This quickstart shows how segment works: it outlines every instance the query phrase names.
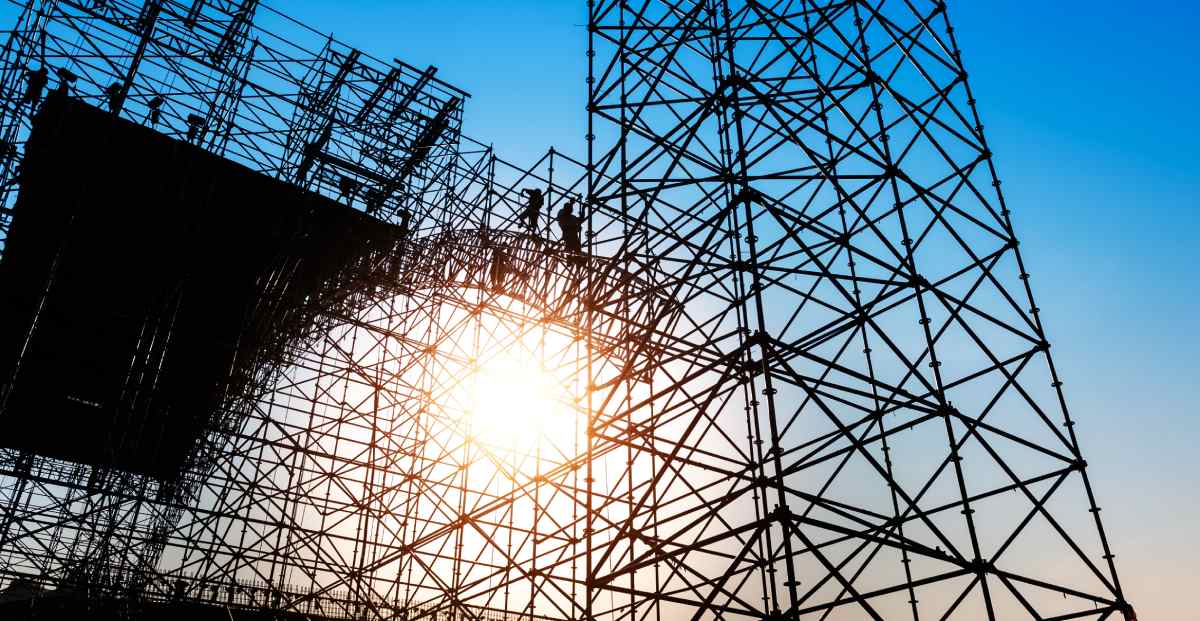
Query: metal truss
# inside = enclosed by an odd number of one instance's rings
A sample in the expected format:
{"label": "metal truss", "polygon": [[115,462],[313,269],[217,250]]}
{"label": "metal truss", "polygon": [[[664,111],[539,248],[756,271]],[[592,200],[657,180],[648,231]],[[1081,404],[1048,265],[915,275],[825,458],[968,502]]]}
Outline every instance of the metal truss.
{"label": "metal truss", "polygon": [[[213,425],[180,483],[171,484],[3,449],[0,459],[0,574],[137,610],[154,602],[289,612],[324,618],[435,619],[1130,619],[1086,468],[944,3],[927,0],[590,0],[587,156],[579,161],[552,149],[534,164],[515,165],[457,131],[466,94],[400,62],[386,63],[325,38],[304,49],[291,31],[313,34],[261,5],[165,2],[30,2],[4,53],[5,187],[12,193],[30,113],[22,95],[30,66],[68,67],[77,74],[74,95],[283,180],[317,191],[403,227],[407,236],[331,286],[344,295],[313,310],[314,322]],[[478,416],[489,369],[534,364],[545,419],[539,429],[513,429]],[[587,216],[583,254],[568,251],[544,210],[530,228],[523,189],[542,188],[550,215],[570,200]],[[289,35],[266,35],[263,14],[283,24]],[[167,101],[154,124],[147,106],[156,95]]]}
{"label": "metal truss", "polygon": [[764,618],[1105,618],[1128,613],[1081,454],[955,38],[942,1],[736,1],[591,2],[590,93],[592,194],[641,226],[651,256],[659,257],[688,329],[662,336],[667,350],[680,352],[662,366],[670,381],[639,407],[597,415],[594,435],[625,442],[643,463],[664,456],[621,520],[597,520],[589,551],[590,615],[737,616]]}
{"label": "metal truss", "polygon": [[[465,93],[436,78],[436,68],[418,69],[399,60],[380,60],[319,33],[254,0],[158,0],[142,3],[126,0],[43,0],[26,2],[4,48],[0,85],[7,95],[0,121],[0,188],[4,188],[0,226],[7,227],[18,183],[17,168],[35,108],[50,91],[58,90],[269,175],[392,219],[402,205],[441,204],[451,182],[448,177],[458,142]],[[34,98],[26,95],[31,73],[44,70],[44,86]],[[422,213],[408,216],[420,223]]]}

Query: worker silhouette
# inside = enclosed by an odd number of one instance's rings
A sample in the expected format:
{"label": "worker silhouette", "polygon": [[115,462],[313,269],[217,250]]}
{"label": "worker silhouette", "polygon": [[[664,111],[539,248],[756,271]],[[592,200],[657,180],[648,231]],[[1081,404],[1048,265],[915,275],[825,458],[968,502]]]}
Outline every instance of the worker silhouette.
{"label": "worker silhouette", "polygon": [[341,175],[338,182],[339,200],[345,201],[349,205],[353,200],[361,185],[358,181],[345,175]]}
{"label": "worker silhouette", "polygon": [[200,133],[205,123],[204,117],[194,113],[188,115],[186,119],[187,128],[186,138],[189,143],[194,143],[200,137]]}
{"label": "worker silhouette", "polygon": [[74,84],[78,79],[78,75],[64,67],[59,67],[55,70],[60,82],[53,93],[63,96],[69,95]]}
{"label": "worker silhouette", "polygon": [[493,290],[498,292],[502,291],[504,283],[508,273],[508,259],[505,253],[499,249],[493,249],[492,254],[489,272]]}
{"label": "worker silhouette", "polygon": [[29,69],[26,73],[26,88],[21,101],[22,105],[29,104],[33,107],[36,108],[40,101],[45,88],[48,82],[48,71],[44,66],[37,69]]}
{"label": "worker silhouette", "polygon": [[582,254],[581,231],[584,219],[582,215],[577,215],[573,213],[574,200],[568,199],[564,207],[558,212],[556,219],[561,230],[562,240],[568,252]]}
{"label": "worker silhouette", "polygon": [[544,205],[544,194],[539,188],[528,188],[521,191],[522,195],[526,196],[526,204],[522,214],[524,227],[535,233],[537,230],[540,213]]}
{"label": "worker silhouette", "polygon": [[172,599],[176,601],[181,601],[186,596],[188,589],[188,581],[181,579],[176,579],[173,583]]}
{"label": "worker silhouette", "polygon": [[155,97],[151,99],[147,105],[148,108],[147,121],[152,127],[157,126],[160,121],[161,113],[161,108],[164,102],[164,97],[155,95]]}
{"label": "worker silhouette", "polygon": [[366,192],[364,200],[365,204],[365,210],[368,215],[375,215],[381,211],[386,197],[383,191],[376,187],[369,187]]}
{"label": "worker silhouette", "polygon": [[400,234],[402,238],[408,237],[411,232],[411,223],[412,213],[408,209],[402,208],[397,211],[399,218],[399,224]]}
{"label": "worker silhouette", "polygon": [[120,109],[123,97],[122,92],[123,88],[121,82],[112,82],[105,90],[105,95],[110,111],[114,113],[114,114]]}

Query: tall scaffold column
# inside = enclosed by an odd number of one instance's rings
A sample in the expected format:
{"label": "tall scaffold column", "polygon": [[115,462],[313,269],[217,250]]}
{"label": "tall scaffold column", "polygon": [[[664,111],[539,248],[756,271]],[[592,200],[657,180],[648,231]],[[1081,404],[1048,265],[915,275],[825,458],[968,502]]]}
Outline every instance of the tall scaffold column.
{"label": "tall scaffold column", "polygon": [[[589,618],[961,618],[966,619],[1131,618],[1046,335],[945,3],[932,1],[592,0],[589,4],[589,155],[592,200],[634,225],[644,253],[663,267],[669,295],[684,308],[674,331],[658,335],[666,352],[650,392],[623,411],[593,418],[589,435],[593,448],[614,442],[634,449],[628,463],[647,478],[616,518],[591,520],[587,546]],[[622,490],[596,482],[587,495],[590,509],[612,502]]]}

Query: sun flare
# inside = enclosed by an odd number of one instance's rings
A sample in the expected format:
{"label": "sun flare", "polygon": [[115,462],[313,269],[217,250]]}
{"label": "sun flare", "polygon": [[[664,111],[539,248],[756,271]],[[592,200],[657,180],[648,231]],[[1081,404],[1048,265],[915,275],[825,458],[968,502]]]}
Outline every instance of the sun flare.
{"label": "sun flare", "polygon": [[535,360],[528,360],[513,356],[502,356],[481,365],[463,383],[468,395],[467,423],[474,440],[484,446],[527,454],[552,448],[565,449],[570,447],[576,430],[574,415],[567,390],[554,375]]}

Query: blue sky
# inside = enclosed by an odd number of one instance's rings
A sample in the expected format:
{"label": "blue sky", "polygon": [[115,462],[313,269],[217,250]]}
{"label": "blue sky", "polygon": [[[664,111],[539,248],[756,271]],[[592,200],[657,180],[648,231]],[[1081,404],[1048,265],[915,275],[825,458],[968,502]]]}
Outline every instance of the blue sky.
{"label": "blue sky", "polygon": [[[1007,0],[958,0],[950,9],[1018,232],[1089,462],[1127,592],[1144,619],[1184,618],[1195,613],[1187,595],[1200,577],[1200,546],[1194,527],[1200,508],[1200,423],[1197,417],[1198,294],[1200,253],[1200,141],[1196,116],[1200,101],[1194,33],[1200,9],[1192,2],[1161,2],[1148,9],[1137,3],[1106,1],[1015,2]],[[288,12],[376,55],[392,54],[417,65],[437,64],[440,76],[472,93],[465,130],[518,162],[552,144],[570,153],[582,153],[585,116],[585,3],[560,0],[354,1],[290,0]]]}
{"label": "blue sky", "polygon": [[1144,618],[1190,618],[1196,614],[1189,596],[1200,574],[1195,523],[1200,507],[1200,457],[1195,449],[1200,436],[1197,401],[1198,292],[1195,268],[1200,257],[1200,187],[1196,116],[1200,95],[1195,79],[1198,56],[1192,36],[1200,9],[1192,2],[1162,2],[1149,9],[1137,3],[1067,1],[1050,3],[954,2],[951,16],[959,25],[960,39],[1036,289],[1081,434],[1127,590]]}

